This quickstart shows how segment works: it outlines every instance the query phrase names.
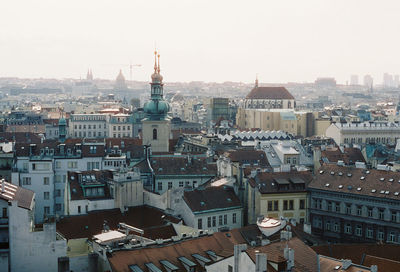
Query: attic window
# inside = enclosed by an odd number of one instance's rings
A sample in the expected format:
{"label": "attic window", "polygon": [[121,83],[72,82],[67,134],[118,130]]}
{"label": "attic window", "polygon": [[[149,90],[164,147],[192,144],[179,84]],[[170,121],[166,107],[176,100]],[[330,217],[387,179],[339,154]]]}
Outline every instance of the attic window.
{"label": "attic window", "polygon": [[390,192],[389,191],[385,191],[385,194],[388,195],[389,195]]}
{"label": "attic window", "polygon": [[381,190],[380,193],[383,194],[386,192],[383,190]]}
{"label": "attic window", "polygon": [[341,189],[343,188],[343,185],[339,185],[338,188]]}
{"label": "attic window", "polygon": [[181,170],[182,171],[184,171],[186,169],[182,167]]}
{"label": "attic window", "polygon": [[362,176],[361,175],[360,180],[365,180],[365,178],[366,177]]}
{"label": "attic window", "polygon": [[379,179],[380,181],[384,181],[386,179],[382,177],[382,178]]}
{"label": "attic window", "polygon": [[368,170],[367,169],[366,174],[370,174],[370,171]]}
{"label": "attic window", "polygon": [[352,186],[350,185],[349,184],[347,188],[349,189],[347,190],[352,190]]}
{"label": "attic window", "polygon": [[348,173],[347,176],[350,177],[353,175],[350,173]]}
{"label": "attic window", "polygon": [[[322,174],[325,172],[322,170],[320,170],[319,173]],[[399,180],[399,182],[400,182],[400,181]]]}
{"label": "attic window", "polygon": [[344,174],[341,172],[339,172],[338,175],[341,176]]}
{"label": "attic window", "polygon": [[164,169],[160,167],[158,170],[161,171]]}
{"label": "attic window", "polygon": [[397,196],[399,195],[399,192],[395,192],[394,195]]}
{"label": "attic window", "polygon": [[334,270],[339,270],[340,268],[339,264],[338,266],[336,266],[335,265]]}
{"label": "attic window", "polygon": [[371,193],[375,193],[376,191],[377,190],[373,189],[372,188]]}

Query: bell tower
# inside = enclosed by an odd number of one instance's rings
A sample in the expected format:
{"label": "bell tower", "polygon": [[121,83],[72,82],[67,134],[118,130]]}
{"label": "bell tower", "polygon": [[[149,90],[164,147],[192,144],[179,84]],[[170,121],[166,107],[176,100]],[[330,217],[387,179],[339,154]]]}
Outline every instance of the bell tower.
{"label": "bell tower", "polygon": [[144,104],[144,111],[146,114],[146,118],[142,122],[143,145],[151,145],[152,152],[169,152],[170,126],[170,117],[167,115],[170,110],[170,106],[168,102],[164,100],[163,93],[163,84],[162,82],[163,78],[160,73],[160,56],[155,50],[154,55],[155,55],[154,72],[151,77],[151,99]]}

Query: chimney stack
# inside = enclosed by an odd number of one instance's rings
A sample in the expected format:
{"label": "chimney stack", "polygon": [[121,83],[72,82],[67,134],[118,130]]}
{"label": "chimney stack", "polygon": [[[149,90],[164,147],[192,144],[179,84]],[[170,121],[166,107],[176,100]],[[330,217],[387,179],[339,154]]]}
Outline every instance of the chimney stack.
{"label": "chimney stack", "polygon": [[294,249],[293,249],[286,247],[284,250],[284,256],[287,261],[287,271],[291,271],[291,270],[294,266]]}
{"label": "chimney stack", "polygon": [[248,248],[246,244],[237,244],[239,245],[234,245],[234,272],[238,272],[241,270],[239,269],[240,263],[239,264],[240,257],[240,253]]}
{"label": "chimney stack", "polygon": [[256,253],[256,263],[255,272],[267,272],[267,254],[261,253]]}

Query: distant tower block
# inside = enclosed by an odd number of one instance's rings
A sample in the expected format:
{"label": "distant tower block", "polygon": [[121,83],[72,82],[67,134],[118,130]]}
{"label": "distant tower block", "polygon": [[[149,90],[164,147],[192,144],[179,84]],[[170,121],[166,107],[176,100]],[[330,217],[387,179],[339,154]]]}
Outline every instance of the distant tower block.
{"label": "distant tower block", "polygon": [[[150,145],[153,152],[169,152],[169,143],[171,127],[170,122],[170,117],[167,115],[170,110],[170,106],[167,101],[164,100],[163,95],[163,84],[162,82],[163,78],[160,73],[160,56],[155,51],[155,57],[154,72],[151,77],[152,80],[151,85],[151,97],[150,101],[146,102],[144,106],[144,112],[146,113],[146,117],[142,123],[143,145]],[[157,62],[157,56],[158,58],[158,65]]]}

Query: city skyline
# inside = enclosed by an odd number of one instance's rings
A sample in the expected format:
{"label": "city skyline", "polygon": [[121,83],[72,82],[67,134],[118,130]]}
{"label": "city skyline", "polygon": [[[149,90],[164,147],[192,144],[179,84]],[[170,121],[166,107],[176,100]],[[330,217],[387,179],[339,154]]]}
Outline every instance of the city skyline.
{"label": "city skyline", "polygon": [[362,77],[367,74],[373,75],[375,85],[383,82],[383,73],[398,74],[399,40],[394,34],[399,24],[395,12],[400,3],[385,0],[386,6],[370,1],[303,1],[299,4],[295,1],[274,2],[254,1],[251,5],[223,1],[216,3],[209,1],[202,2],[158,1],[151,3],[116,1],[111,3],[88,1],[83,3],[43,1],[32,3],[23,0],[24,8],[20,9],[21,3],[7,3],[3,8],[0,53],[0,77],[45,78],[84,78],[88,69],[92,69],[95,78],[114,79],[121,68],[126,79],[130,79],[129,64],[142,64],[133,68],[133,80],[149,81],[148,72],[151,68],[153,51],[156,46],[162,55],[163,73],[168,81],[253,82],[257,73],[261,82],[281,83],[290,82],[312,82],[318,77],[335,77],[338,83],[345,84],[353,73]]}

